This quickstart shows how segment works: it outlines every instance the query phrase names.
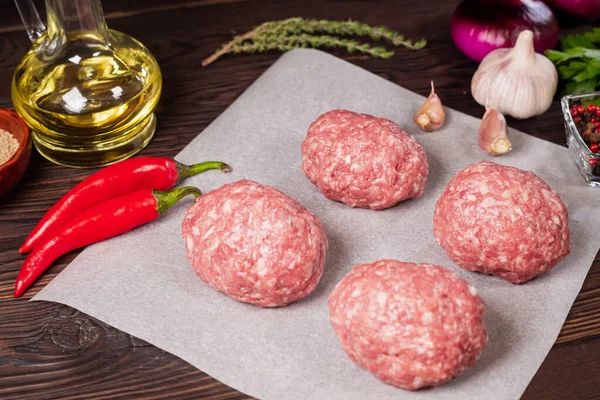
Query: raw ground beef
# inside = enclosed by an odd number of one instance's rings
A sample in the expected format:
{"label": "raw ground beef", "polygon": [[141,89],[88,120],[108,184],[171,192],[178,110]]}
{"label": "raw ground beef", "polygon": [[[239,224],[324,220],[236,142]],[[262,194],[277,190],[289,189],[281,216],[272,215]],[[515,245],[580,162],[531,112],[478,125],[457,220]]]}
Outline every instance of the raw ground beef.
{"label": "raw ground beef", "polygon": [[322,115],[309,126],[307,135],[302,145],[302,168],[306,176],[329,199],[342,202],[352,207],[370,208],[376,210],[388,208],[404,200],[419,196],[423,191],[428,171],[428,166],[425,152],[420,144],[390,120],[344,110],[333,110]]}
{"label": "raw ground beef", "polygon": [[391,260],[382,260],[369,264],[359,265],[338,284],[329,298],[330,320],[343,348],[353,361],[372,373],[385,383],[410,390],[439,385],[453,378],[475,363],[487,341],[487,331],[483,320],[484,304],[472,286],[448,269],[436,265],[407,263]]}
{"label": "raw ground beef", "polygon": [[286,195],[271,187],[247,180],[225,185],[202,196],[187,211],[182,226],[182,231],[189,259],[193,268],[202,280],[217,290],[226,294],[238,301],[251,303],[263,307],[285,306],[308,295],[315,289],[323,272],[328,244],[326,236],[320,220],[308,210]]}
{"label": "raw ground beef", "polygon": [[549,187],[547,183],[532,173],[515,168],[484,161],[467,167],[458,173],[449,183],[436,205],[434,216],[434,236],[452,260],[465,269],[495,275],[513,283],[522,283],[550,270],[570,252],[570,237],[567,210],[557,193]]}

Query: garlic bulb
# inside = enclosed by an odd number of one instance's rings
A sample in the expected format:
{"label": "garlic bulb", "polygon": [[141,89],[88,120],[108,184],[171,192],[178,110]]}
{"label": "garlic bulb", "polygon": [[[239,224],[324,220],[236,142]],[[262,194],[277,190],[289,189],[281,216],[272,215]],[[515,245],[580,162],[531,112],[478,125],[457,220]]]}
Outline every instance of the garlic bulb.
{"label": "garlic bulb", "polygon": [[557,87],[558,75],[553,63],[543,55],[535,53],[533,43],[533,35],[531,31],[525,30],[520,33],[513,49],[498,49],[488,54],[481,63],[473,77],[471,87],[473,97],[479,104],[491,107],[503,114],[508,115],[521,119],[532,117],[544,113],[550,106]]}
{"label": "garlic bulb", "polygon": [[497,111],[489,107],[486,107],[486,111],[481,122],[478,133],[478,143],[480,148],[490,155],[501,155],[511,151],[511,143],[509,137],[509,133],[505,117]]}
{"label": "garlic bulb", "polygon": [[413,117],[415,124],[423,130],[426,131],[433,131],[439,129],[445,121],[445,113],[441,101],[435,92],[433,80],[431,82],[431,93],[425,102]]}

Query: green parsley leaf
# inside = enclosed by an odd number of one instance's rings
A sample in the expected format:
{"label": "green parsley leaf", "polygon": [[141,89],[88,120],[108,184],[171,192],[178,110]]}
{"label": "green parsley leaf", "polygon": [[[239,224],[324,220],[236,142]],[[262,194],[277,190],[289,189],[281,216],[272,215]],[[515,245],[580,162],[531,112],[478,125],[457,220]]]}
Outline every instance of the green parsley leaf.
{"label": "green parsley leaf", "polygon": [[596,28],[591,31],[583,34],[586,37],[594,43],[596,44],[600,44],[600,28]]}
{"label": "green parsley leaf", "polygon": [[587,49],[583,49],[582,52],[585,57],[593,59],[600,60],[600,50]]}
{"label": "green parsley leaf", "polygon": [[572,78],[574,82],[580,83],[591,80],[600,74],[600,60],[593,60],[587,65],[588,66]]}
{"label": "green parsley leaf", "polygon": [[582,82],[576,82],[572,81],[567,84],[563,95],[572,94],[579,94],[593,92],[598,84],[596,79],[586,81]]}
{"label": "green parsley leaf", "polygon": [[588,64],[586,62],[578,61],[572,61],[565,65],[559,66],[558,71],[561,79],[567,80],[571,78],[579,73],[586,68]]}
{"label": "green parsley leaf", "polygon": [[548,50],[544,53],[548,59],[554,63],[558,71],[559,76],[565,85],[565,90],[564,94],[575,94],[595,91],[600,85],[600,28],[596,28],[591,31],[586,33],[564,37],[561,41],[561,51],[553,50]]}
{"label": "green parsley leaf", "polygon": [[546,50],[545,52],[545,56],[550,59],[553,63],[557,64],[562,63],[571,59],[580,57],[580,55],[576,54],[569,54],[564,52],[553,50]]}
{"label": "green parsley leaf", "polygon": [[593,40],[591,38],[584,35],[574,35],[572,36],[568,36],[562,39],[561,40],[561,48],[564,50],[581,47],[582,48],[589,48],[593,49],[598,48],[594,44]]}

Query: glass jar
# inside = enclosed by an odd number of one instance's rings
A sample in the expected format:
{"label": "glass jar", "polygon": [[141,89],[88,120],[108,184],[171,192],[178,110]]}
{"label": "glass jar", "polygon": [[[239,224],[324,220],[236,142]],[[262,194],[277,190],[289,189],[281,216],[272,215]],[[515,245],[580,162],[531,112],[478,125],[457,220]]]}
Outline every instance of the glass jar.
{"label": "glass jar", "polygon": [[571,153],[573,161],[578,170],[588,184],[593,187],[600,187],[600,154],[592,152],[584,140],[580,132],[573,119],[570,110],[575,104],[588,103],[593,102],[597,105],[600,105],[600,92],[593,92],[579,95],[570,95],[566,96],[561,99],[561,104],[564,120],[567,143]]}

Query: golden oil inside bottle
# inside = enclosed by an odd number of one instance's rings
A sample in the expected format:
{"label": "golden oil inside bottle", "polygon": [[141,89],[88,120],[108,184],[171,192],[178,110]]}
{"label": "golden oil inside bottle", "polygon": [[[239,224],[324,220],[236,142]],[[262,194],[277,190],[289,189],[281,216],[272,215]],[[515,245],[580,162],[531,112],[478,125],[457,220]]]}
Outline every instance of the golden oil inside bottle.
{"label": "golden oil inside bottle", "polygon": [[15,108],[32,129],[34,145],[43,156],[58,164],[74,167],[94,167],[110,164],[131,156],[147,145],[155,132],[156,120],[153,113],[160,96],[162,85],[160,69],[155,59],[145,47],[134,39],[117,31],[107,30],[108,39],[87,33],[65,39],[43,36],[35,42],[33,48],[25,57],[15,71],[12,87],[12,97]]}

